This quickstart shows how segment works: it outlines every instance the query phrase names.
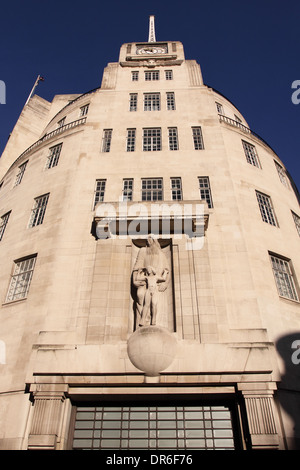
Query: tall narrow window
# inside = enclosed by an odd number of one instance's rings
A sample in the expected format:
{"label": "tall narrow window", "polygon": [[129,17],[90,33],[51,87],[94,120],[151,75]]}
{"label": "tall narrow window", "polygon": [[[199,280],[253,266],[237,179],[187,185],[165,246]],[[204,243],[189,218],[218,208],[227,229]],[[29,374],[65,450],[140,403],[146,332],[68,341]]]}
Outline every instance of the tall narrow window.
{"label": "tall narrow window", "polygon": [[147,128],[143,129],[143,151],[160,151],[161,149],[161,128]]}
{"label": "tall narrow window", "polygon": [[179,149],[178,140],[178,134],[176,126],[171,128],[168,128],[169,146],[169,150],[177,150]]}
{"label": "tall narrow window", "polygon": [[278,162],[274,160],[275,165],[278,173],[279,178],[282,184],[289,188],[288,178],[286,173],[284,169]]}
{"label": "tall narrow window", "polygon": [[166,97],[167,95],[167,110],[175,110],[175,93],[173,92],[167,92]]}
{"label": "tall narrow window", "polygon": [[299,300],[294,280],[293,271],[291,264],[291,261],[274,254],[270,254],[271,263],[278,291],[280,296],[293,300]]}
{"label": "tall narrow window", "polygon": [[146,71],[145,74],[145,80],[148,81],[155,81],[159,80],[159,71]]}
{"label": "tall narrow window", "polygon": [[202,131],[201,127],[193,127],[192,130],[194,146],[195,151],[196,150],[200,150],[204,149]]}
{"label": "tall narrow window", "polygon": [[49,169],[54,167],[57,166],[59,159],[62,147],[62,143],[58,145],[54,146],[49,149],[49,154],[47,159],[46,168]]}
{"label": "tall narrow window", "polygon": [[29,227],[33,227],[42,224],[44,219],[46,209],[49,197],[49,193],[38,197],[34,199],[34,205],[32,210],[30,219],[29,223]]}
{"label": "tall narrow window", "polygon": [[182,189],[181,178],[179,177],[177,178],[171,178],[171,192],[172,200],[182,200]]}
{"label": "tall narrow window", "polygon": [[0,220],[0,242],[2,239],[4,234],[8,221],[11,211],[2,216]]}
{"label": "tall narrow window", "polygon": [[206,201],[208,205],[209,209],[213,207],[211,190],[210,185],[209,178],[207,177],[198,177],[199,184],[200,198],[201,199]]}
{"label": "tall narrow window", "polygon": [[135,151],[136,133],[136,129],[127,129],[127,135],[126,150],[127,152],[131,152]]}
{"label": "tall narrow window", "polygon": [[19,166],[17,176],[16,174],[16,178],[14,186],[16,186],[20,184],[23,178],[28,161],[26,161],[21,165]]}
{"label": "tall narrow window", "polygon": [[260,168],[260,165],[257,153],[256,148],[255,146],[245,141],[242,141],[243,147],[247,162],[252,165]]}
{"label": "tall narrow window", "polygon": [[159,201],[163,200],[163,179],[161,178],[148,178],[146,179],[142,179],[142,201]]}
{"label": "tall narrow window", "polygon": [[136,93],[131,93],[130,96],[129,110],[132,111],[137,111],[137,104],[138,94]]}
{"label": "tall narrow window", "polygon": [[292,214],[295,224],[296,228],[298,232],[299,237],[300,235],[300,218],[297,214],[292,211],[291,210]]}
{"label": "tall narrow window", "polygon": [[133,197],[133,179],[124,179],[123,182],[123,188],[122,197],[123,201],[132,201]]}
{"label": "tall narrow window", "polygon": [[26,298],[28,293],[33,274],[34,269],[36,261],[36,254],[27,258],[20,259],[14,262],[14,268],[7,295],[6,302],[18,300]]}
{"label": "tall narrow window", "polygon": [[81,107],[80,108],[80,117],[83,117],[87,115],[88,113],[89,108],[89,104],[87,104]]}
{"label": "tall narrow window", "polygon": [[109,152],[110,152],[112,136],[112,129],[104,129],[103,133],[102,146],[102,152],[106,153]]}
{"label": "tall narrow window", "polygon": [[166,70],[165,72],[165,76],[166,80],[173,80],[173,71],[171,70]]}
{"label": "tall narrow window", "polygon": [[274,226],[278,226],[277,225],[276,219],[272,204],[271,199],[269,196],[257,191],[256,190],[256,194],[262,218],[263,221]]}
{"label": "tall narrow window", "polygon": [[59,122],[58,120],[57,126],[58,124],[58,128],[63,127],[65,125],[66,117],[62,118]]}
{"label": "tall narrow window", "polygon": [[104,201],[104,197],[106,185],[106,180],[104,179],[97,179],[96,182],[94,197],[94,202],[93,206],[95,209],[95,207],[99,202],[103,202]]}
{"label": "tall narrow window", "polygon": [[217,112],[222,115],[224,115],[224,112],[223,105],[217,102],[216,103]]}
{"label": "tall narrow window", "polygon": [[144,96],[144,111],[159,111],[160,109],[160,93],[145,93]]}
{"label": "tall narrow window", "polygon": [[132,81],[138,81],[139,77],[139,72],[137,71],[132,71],[131,73],[131,77]]}

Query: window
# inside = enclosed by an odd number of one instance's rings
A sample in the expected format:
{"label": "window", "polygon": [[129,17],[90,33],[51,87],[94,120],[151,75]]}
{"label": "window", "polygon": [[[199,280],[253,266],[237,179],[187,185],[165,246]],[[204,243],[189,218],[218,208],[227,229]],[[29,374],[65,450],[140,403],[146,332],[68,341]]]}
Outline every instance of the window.
{"label": "window", "polygon": [[0,242],[2,239],[4,234],[8,221],[11,211],[2,216],[0,220]]}
{"label": "window", "polygon": [[148,81],[154,81],[159,80],[159,71],[146,71],[145,74],[145,80]]}
{"label": "window", "polygon": [[159,201],[163,200],[163,182],[162,178],[150,178],[148,179],[142,179],[142,201]]}
{"label": "window", "polygon": [[173,80],[173,71],[171,70],[166,70],[165,73],[165,79],[168,80]]}
{"label": "window", "polygon": [[242,121],[239,116],[235,115],[234,114],[234,118],[236,122],[241,123],[242,123]]}
{"label": "window", "polygon": [[286,173],[284,169],[278,162],[274,160],[275,165],[279,176],[279,178],[282,184],[289,188],[288,178]]}
{"label": "window", "polygon": [[137,71],[132,71],[131,73],[131,77],[132,81],[138,81],[139,77],[139,72]]}
{"label": "window", "polygon": [[49,197],[49,193],[35,198],[33,207],[29,223],[29,227],[33,227],[38,225],[42,225],[44,217]]}
{"label": "window", "polygon": [[86,116],[88,114],[89,104],[87,104],[83,106],[80,109],[80,117]]}
{"label": "window", "polygon": [[144,96],[144,111],[156,111],[160,110],[160,93],[145,93]]}
{"label": "window", "polygon": [[127,152],[131,152],[135,151],[136,132],[136,129],[127,129],[127,139],[126,150]]}
{"label": "window", "polygon": [[216,105],[217,111],[218,113],[224,115],[223,105],[217,102],[216,101]]}
{"label": "window", "polygon": [[123,190],[122,197],[123,201],[132,201],[133,197],[133,179],[124,179],[123,182]]}
{"label": "window", "polygon": [[63,127],[65,123],[66,117],[65,117],[59,121],[58,121],[57,125],[58,123],[58,128]]}
{"label": "window", "polygon": [[112,135],[112,129],[104,129],[103,133],[102,144],[102,152],[107,153],[105,152],[110,152]]}
{"label": "window", "polygon": [[61,144],[54,146],[49,149],[49,155],[47,159],[46,168],[47,169],[53,168],[53,167],[57,166],[61,152],[62,144]]}
{"label": "window", "polygon": [[18,300],[26,298],[28,293],[36,261],[36,255],[34,255],[29,257],[18,260],[14,262],[14,268],[7,295],[6,302]]}
{"label": "window", "polygon": [[243,147],[247,162],[252,165],[260,168],[260,166],[257,153],[255,146],[245,141],[242,141]]}
{"label": "window", "polygon": [[208,177],[198,177],[200,194],[200,198],[201,200],[205,200],[207,203],[209,208],[213,208],[211,191],[209,179]]}
{"label": "window", "polygon": [[277,226],[277,224],[272,204],[271,199],[269,196],[264,194],[257,191],[256,190],[256,194],[261,214],[262,218],[263,221],[274,226]]}
{"label": "window", "polygon": [[137,405],[130,402],[123,406],[119,402],[110,407],[100,402],[98,406],[88,406],[84,404],[76,408],[75,425],[72,447],[74,449],[97,450],[141,450],[170,449],[180,453],[179,449],[218,450],[236,450],[234,421],[236,421],[234,410],[227,406],[206,404],[192,402],[188,404],[179,402],[175,404],[171,403],[159,404],[152,402]]}
{"label": "window", "polygon": [[131,93],[130,95],[130,99],[129,110],[132,111],[137,111],[137,102],[138,94],[136,93]]}
{"label": "window", "polygon": [[272,267],[278,291],[280,296],[293,300],[298,300],[298,296],[294,280],[293,272],[291,264],[291,261],[274,254],[269,253]]}
{"label": "window", "polygon": [[178,140],[178,135],[176,126],[168,129],[169,145],[169,150],[177,150],[179,149]]}
{"label": "window", "polygon": [[28,161],[26,161],[21,165],[19,166],[17,176],[16,174],[16,178],[14,186],[16,186],[20,184],[22,180]]}
{"label": "window", "polygon": [[161,128],[147,128],[143,129],[143,151],[160,151],[161,149]]}
{"label": "window", "polygon": [[167,110],[175,110],[175,96],[174,92],[167,92]]}
{"label": "window", "polygon": [[196,150],[200,150],[204,149],[202,133],[202,131],[201,127],[193,127],[192,130],[194,145],[194,149]]}
{"label": "window", "polygon": [[171,192],[172,200],[182,200],[182,189],[181,178],[171,178]]}
{"label": "window", "polygon": [[94,203],[93,207],[95,208],[95,207],[99,202],[103,202],[104,201],[104,197],[106,184],[106,180],[104,179],[97,179],[96,182],[94,197]]}
{"label": "window", "polygon": [[292,211],[291,210],[292,214],[295,224],[296,228],[298,232],[299,237],[300,235],[300,218],[297,214]]}

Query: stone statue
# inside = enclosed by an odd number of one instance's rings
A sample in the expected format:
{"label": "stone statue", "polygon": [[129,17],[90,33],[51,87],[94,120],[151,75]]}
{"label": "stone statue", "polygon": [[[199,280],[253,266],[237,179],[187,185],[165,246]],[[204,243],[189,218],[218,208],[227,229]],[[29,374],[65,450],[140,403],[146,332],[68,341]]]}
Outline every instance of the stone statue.
{"label": "stone statue", "polygon": [[133,270],[133,284],[136,288],[136,324],[140,326],[149,325],[156,325],[157,319],[157,314],[159,317],[160,301],[160,297],[167,288],[170,280],[170,272],[167,259],[160,246],[157,240],[150,236],[147,238],[147,246],[140,249]]}

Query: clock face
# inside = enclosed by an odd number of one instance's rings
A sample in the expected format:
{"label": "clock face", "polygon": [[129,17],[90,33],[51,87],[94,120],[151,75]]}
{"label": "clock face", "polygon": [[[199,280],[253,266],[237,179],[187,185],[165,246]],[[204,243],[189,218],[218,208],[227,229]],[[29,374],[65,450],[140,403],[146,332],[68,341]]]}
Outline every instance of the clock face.
{"label": "clock face", "polygon": [[167,51],[167,47],[165,46],[143,46],[137,48],[137,54],[145,54],[149,55],[154,54],[165,54]]}

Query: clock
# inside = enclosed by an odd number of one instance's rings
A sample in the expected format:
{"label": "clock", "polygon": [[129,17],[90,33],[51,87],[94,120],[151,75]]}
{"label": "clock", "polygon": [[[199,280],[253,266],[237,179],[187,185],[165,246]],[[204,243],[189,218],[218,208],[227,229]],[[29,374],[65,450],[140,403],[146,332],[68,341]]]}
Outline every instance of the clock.
{"label": "clock", "polygon": [[165,54],[167,51],[167,46],[143,46],[137,48],[137,54],[145,54],[149,55],[156,54]]}

